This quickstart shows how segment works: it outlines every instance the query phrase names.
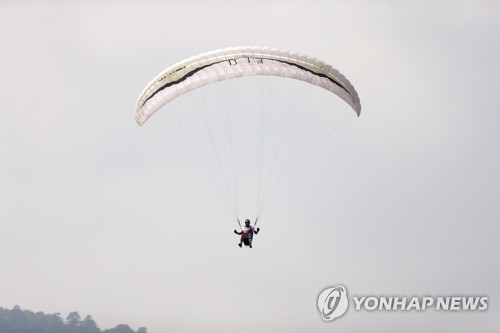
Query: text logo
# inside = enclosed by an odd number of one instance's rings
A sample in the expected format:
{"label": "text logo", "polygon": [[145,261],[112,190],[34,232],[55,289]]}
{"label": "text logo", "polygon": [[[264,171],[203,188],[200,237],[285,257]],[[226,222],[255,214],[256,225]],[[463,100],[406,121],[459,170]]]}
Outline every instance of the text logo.
{"label": "text logo", "polygon": [[348,307],[348,302],[347,293],[346,289],[342,286],[328,288],[322,291],[318,297],[317,303],[319,311],[321,312],[323,320],[330,321],[343,315],[346,311]]}

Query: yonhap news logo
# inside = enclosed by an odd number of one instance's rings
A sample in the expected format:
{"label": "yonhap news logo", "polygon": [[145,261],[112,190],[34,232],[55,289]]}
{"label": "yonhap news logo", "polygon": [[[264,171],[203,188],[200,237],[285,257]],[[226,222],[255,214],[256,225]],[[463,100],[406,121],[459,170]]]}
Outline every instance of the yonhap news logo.
{"label": "yonhap news logo", "polygon": [[349,303],[352,303],[354,311],[417,311],[421,312],[431,310],[442,312],[453,311],[481,312],[487,310],[489,305],[489,300],[488,296],[353,296],[349,299],[346,287],[342,286],[337,286],[324,289],[319,295],[317,299],[317,305],[322,317],[323,321],[331,321],[343,315],[349,309]]}
{"label": "yonhap news logo", "polygon": [[330,321],[343,315],[347,311],[348,305],[347,290],[342,286],[328,288],[322,291],[318,297],[317,303],[319,311],[321,312],[323,320]]}

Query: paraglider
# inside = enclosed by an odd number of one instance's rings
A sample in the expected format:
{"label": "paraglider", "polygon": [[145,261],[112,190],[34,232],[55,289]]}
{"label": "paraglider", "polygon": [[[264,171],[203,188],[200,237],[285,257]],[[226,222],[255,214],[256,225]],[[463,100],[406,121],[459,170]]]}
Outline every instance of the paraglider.
{"label": "paraglider", "polygon": [[251,227],[251,223],[249,219],[245,219],[245,225],[242,229],[242,231],[238,232],[237,230],[233,230],[235,234],[241,235],[239,244],[237,245],[241,248],[242,247],[242,243],[246,246],[252,248],[253,235],[255,234],[255,235],[259,233],[260,229],[261,228],[257,228],[255,229],[252,225]]}
{"label": "paraglider", "polygon": [[[187,59],[170,66],[151,81],[144,89],[137,101],[135,112],[135,119],[139,126],[143,126],[158,111],[178,97],[204,86],[217,82],[247,76],[272,76],[298,80],[322,88],[338,97],[349,105],[356,115],[360,115],[361,107],[360,100],[354,87],[345,76],[328,64],[315,58],[290,51],[252,46],[221,49],[202,54]],[[236,196],[236,184],[231,186],[223,166],[223,161],[220,157],[216,141],[214,139],[207,120],[203,118],[203,122],[209,133],[209,139],[202,142],[210,146],[216,156],[215,161],[216,166],[211,171],[208,165],[207,158],[202,155],[204,151],[195,145],[184,127],[178,123],[177,124],[201,163],[212,179],[225,200],[234,217],[241,229],[237,234],[241,236],[239,246],[245,245],[252,247],[253,235],[259,233],[259,228],[255,228],[250,225],[250,220],[246,219],[245,227],[241,227],[238,216],[238,202]],[[284,171],[276,171],[275,164],[278,153],[271,154],[273,159],[272,168],[268,175],[275,178],[274,185],[261,186],[261,180],[259,175],[258,185],[259,191],[268,191],[264,193],[258,193],[256,220],[261,216],[283,175]],[[234,143],[230,142],[233,168],[232,174],[236,180],[234,154]],[[263,140],[261,140],[261,148],[260,159],[262,158]],[[234,130],[230,128],[229,132],[232,140]],[[173,118],[177,123],[175,111]],[[194,121],[190,121],[186,127],[191,125]],[[281,133],[282,142],[285,135]],[[299,138],[298,142],[302,143],[303,139]],[[289,166],[285,163],[285,170]],[[203,112],[199,113],[204,117]]]}

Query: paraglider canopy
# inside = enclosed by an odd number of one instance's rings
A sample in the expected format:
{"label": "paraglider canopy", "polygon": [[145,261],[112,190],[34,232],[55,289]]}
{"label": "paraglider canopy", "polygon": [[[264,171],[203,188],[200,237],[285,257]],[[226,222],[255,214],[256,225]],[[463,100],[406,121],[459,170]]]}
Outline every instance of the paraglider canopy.
{"label": "paraglider canopy", "polygon": [[338,71],[331,66],[315,58],[284,50],[248,46],[246,47],[235,47],[217,50],[186,59],[168,68],[155,78],[142,92],[137,102],[136,109],[136,121],[141,126],[157,111],[168,102],[185,93],[202,86],[215,82],[243,76],[262,75],[286,77],[304,81],[323,88],[337,95],[351,106],[359,117],[361,109],[360,101],[356,91],[350,82]]}

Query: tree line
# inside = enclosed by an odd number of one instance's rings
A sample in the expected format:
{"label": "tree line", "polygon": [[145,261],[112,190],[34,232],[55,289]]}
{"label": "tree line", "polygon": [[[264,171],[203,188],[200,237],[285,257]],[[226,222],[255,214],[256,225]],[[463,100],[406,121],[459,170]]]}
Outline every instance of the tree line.
{"label": "tree line", "polygon": [[70,312],[64,321],[59,313],[47,314],[40,312],[34,312],[30,310],[22,310],[18,305],[11,309],[7,309],[0,307],[0,332],[3,333],[147,333],[146,327],[141,327],[136,331],[132,330],[128,325],[120,324],[111,329],[101,330],[91,316],[87,315],[82,319],[77,312]]}

